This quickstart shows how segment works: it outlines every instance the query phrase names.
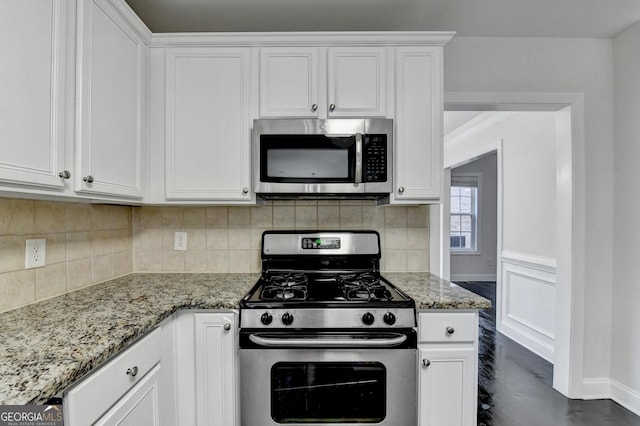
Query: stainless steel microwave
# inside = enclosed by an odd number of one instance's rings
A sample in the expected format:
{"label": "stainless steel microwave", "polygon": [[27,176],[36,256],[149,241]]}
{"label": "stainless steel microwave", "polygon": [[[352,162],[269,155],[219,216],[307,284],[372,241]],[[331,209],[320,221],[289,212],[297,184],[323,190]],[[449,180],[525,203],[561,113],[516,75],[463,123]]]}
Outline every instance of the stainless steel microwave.
{"label": "stainless steel microwave", "polygon": [[254,119],[252,138],[252,151],[255,193],[265,198],[369,198],[378,199],[386,197],[392,192],[393,160],[393,121],[389,119]]}

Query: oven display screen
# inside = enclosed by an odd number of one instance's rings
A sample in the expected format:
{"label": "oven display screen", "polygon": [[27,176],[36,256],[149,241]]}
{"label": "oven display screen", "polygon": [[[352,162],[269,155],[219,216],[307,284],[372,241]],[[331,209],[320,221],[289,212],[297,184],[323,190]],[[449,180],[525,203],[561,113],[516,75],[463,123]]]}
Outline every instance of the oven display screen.
{"label": "oven display screen", "polygon": [[324,423],[337,424],[347,423],[351,424],[374,423],[378,424],[386,418],[387,377],[384,365],[376,362],[281,362],[274,365],[271,372],[271,417],[278,424]]}
{"label": "oven display screen", "polygon": [[340,249],[341,245],[340,238],[334,237],[328,238],[302,238],[302,249]]}

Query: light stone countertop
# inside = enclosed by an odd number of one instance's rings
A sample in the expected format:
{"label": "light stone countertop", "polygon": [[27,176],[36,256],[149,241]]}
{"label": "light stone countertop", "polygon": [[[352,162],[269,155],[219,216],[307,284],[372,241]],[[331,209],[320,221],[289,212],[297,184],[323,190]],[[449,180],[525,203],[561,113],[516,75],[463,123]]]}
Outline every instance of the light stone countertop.
{"label": "light stone countertop", "polygon": [[413,298],[415,302],[417,310],[445,309],[450,310],[463,310],[486,309],[492,308],[490,301],[435,275],[428,273],[395,273],[389,272],[381,274],[387,279],[402,290],[409,296]]}
{"label": "light stone countertop", "polygon": [[[84,375],[101,365],[175,312],[182,309],[237,309],[239,301],[257,281],[258,274],[133,274],[0,314],[0,405],[42,404],[51,397],[57,395]],[[491,306],[489,301],[428,273],[386,273],[382,274],[416,300],[416,309],[486,309]]]}

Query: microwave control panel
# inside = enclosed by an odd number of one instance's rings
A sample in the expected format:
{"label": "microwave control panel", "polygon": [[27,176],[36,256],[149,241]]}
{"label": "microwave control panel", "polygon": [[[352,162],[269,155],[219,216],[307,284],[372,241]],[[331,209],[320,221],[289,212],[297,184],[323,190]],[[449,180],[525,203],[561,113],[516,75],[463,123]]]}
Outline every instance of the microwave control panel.
{"label": "microwave control panel", "polygon": [[387,144],[386,135],[378,134],[366,134],[364,142],[363,163],[363,182],[387,182]]}

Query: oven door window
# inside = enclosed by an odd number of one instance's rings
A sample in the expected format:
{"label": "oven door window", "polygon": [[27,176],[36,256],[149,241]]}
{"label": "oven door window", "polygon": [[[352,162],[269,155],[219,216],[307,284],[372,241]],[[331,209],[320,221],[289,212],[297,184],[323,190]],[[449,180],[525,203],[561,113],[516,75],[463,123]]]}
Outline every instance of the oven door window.
{"label": "oven door window", "polygon": [[386,417],[386,370],[383,364],[376,362],[283,362],[274,364],[271,371],[271,416],[274,421],[281,424],[294,423],[329,423],[333,424],[348,423],[381,423]]}
{"label": "oven door window", "polygon": [[260,139],[260,178],[262,182],[303,183],[312,183],[316,182],[333,183],[355,182],[355,136],[303,135],[262,135]]}

